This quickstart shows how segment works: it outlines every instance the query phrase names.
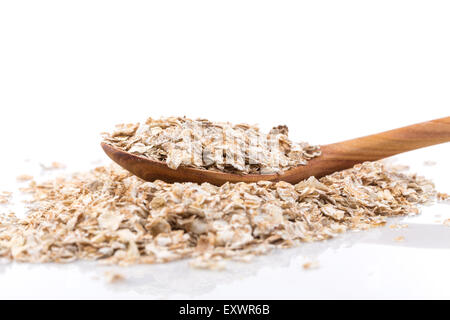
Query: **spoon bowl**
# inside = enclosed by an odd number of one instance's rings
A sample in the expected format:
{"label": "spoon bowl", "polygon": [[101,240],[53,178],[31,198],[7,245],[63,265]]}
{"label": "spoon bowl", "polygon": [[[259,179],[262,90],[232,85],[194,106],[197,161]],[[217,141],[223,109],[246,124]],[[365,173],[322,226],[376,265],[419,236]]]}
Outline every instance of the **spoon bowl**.
{"label": "spoon bowl", "polygon": [[376,134],[336,143],[321,146],[322,155],[308,161],[307,165],[301,165],[285,171],[280,174],[243,174],[222,172],[181,166],[176,169],[171,169],[163,161],[156,161],[143,156],[132,154],[114,147],[104,142],[101,145],[106,154],[115,162],[127,170],[146,181],[162,180],[168,182],[192,182],[201,183],[206,182],[216,185],[221,185],[227,182],[235,183],[240,182],[250,183],[260,181],[284,181],[295,184],[311,176],[318,178],[338,171],[350,168],[359,163],[378,160],[401,153],[425,147],[450,141],[450,117],[445,117]]}

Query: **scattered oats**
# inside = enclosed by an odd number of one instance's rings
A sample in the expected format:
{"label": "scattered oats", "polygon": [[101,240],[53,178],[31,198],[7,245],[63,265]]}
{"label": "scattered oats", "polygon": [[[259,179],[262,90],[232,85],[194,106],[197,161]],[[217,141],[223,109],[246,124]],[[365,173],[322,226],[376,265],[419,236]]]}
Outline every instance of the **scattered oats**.
{"label": "scattered oats", "polygon": [[46,165],[41,163],[40,165],[43,170],[51,170],[64,169],[67,167],[63,164],[58,162],[53,162],[49,165]]}
{"label": "scattered oats", "polygon": [[123,219],[123,216],[117,212],[111,211],[105,211],[105,212],[101,214],[98,218],[98,224],[101,230],[102,229],[106,229],[110,231],[116,231],[119,227]]}
{"label": "scattered oats", "polygon": [[0,191],[0,204],[8,204],[12,195],[12,193],[7,191]]}
{"label": "scattered oats", "polygon": [[253,254],[247,254],[249,255],[245,255],[233,257],[233,260],[236,261],[240,262],[247,263],[251,262],[255,257],[255,255]]}
{"label": "scattered oats", "polygon": [[426,166],[434,166],[438,163],[436,161],[428,160],[426,162],[425,160],[423,164]]}
{"label": "scattered oats", "polygon": [[223,122],[212,122],[205,119],[194,119],[170,117],[157,120],[149,118],[143,123],[117,125],[115,131],[110,134],[104,132],[104,141],[127,152],[147,157],[151,159],[164,162],[173,169],[183,166],[219,171],[248,174],[262,174],[281,173],[285,170],[301,165],[305,165],[309,160],[321,154],[319,147],[310,145],[304,142],[294,143],[288,139],[288,128],[284,126],[275,127],[268,133],[262,133],[257,126],[242,124],[235,125]]}
{"label": "scattered oats", "polygon": [[[393,164],[390,164],[391,169],[396,171],[403,172],[401,171],[406,171],[410,169],[410,166],[401,164],[397,164],[391,163]],[[385,161],[389,161],[387,160],[385,159]]]}
{"label": "scattered oats", "polygon": [[319,268],[319,266],[320,266],[318,261],[311,261],[304,263],[302,266],[304,270],[310,270]]}
{"label": "scattered oats", "polygon": [[398,242],[403,242],[405,240],[404,236],[399,236],[393,239]]}
{"label": "scattered oats", "polygon": [[408,226],[408,224],[391,224],[389,227],[389,228],[397,230],[407,228]]}
{"label": "scattered oats", "polygon": [[437,195],[437,199],[440,201],[449,201],[450,199],[450,195],[446,193],[442,193],[438,192]]}
{"label": "scattered oats", "polygon": [[106,281],[109,283],[115,283],[124,281],[126,279],[122,274],[112,271],[108,271],[106,272],[105,273]]}
{"label": "scattered oats", "polygon": [[21,182],[28,181],[33,179],[33,176],[25,174],[23,174],[16,177],[17,182],[18,181]]}
{"label": "scattered oats", "polygon": [[194,259],[189,262],[190,266],[196,269],[215,270],[224,270],[226,269],[226,265],[224,261],[222,260],[213,260],[203,257],[199,259]]}
{"label": "scattered oats", "polygon": [[[160,263],[193,257],[192,267],[221,269],[223,259],[247,260],[254,256],[268,253],[271,249],[297,246],[304,242],[318,241],[331,238],[348,230],[363,230],[384,225],[388,217],[419,214],[418,205],[428,203],[436,198],[436,192],[432,183],[421,176],[399,172],[379,162],[368,162],[318,179],[312,177],[295,185],[284,182],[228,183],[218,187],[210,184],[146,182],[132,175],[116,165],[102,166],[87,172],[60,177],[43,183],[30,182],[28,187],[23,189],[31,195],[30,212],[22,219],[13,214],[0,214],[0,257],[19,262],[56,262],[63,263],[79,260],[97,260],[106,264],[128,265],[138,263]],[[132,127],[127,127],[123,134],[132,131]]]}

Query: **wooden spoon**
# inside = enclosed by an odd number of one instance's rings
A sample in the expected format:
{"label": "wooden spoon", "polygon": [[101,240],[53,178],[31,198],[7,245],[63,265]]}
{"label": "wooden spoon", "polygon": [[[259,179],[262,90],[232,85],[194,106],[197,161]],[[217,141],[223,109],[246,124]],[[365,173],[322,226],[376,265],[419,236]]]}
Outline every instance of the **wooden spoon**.
{"label": "wooden spoon", "polygon": [[450,117],[439,119],[412,125],[376,134],[336,143],[321,146],[322,155],[309,161],[306,165],[302,165],[288,170],[281,174],[236,174],[185,167],[180,167],[175,170],[168,167],[164,162],[152,160],[148,158],[123,151],[103,142],[101,145],[106,154],[115,162],[137,176],[147,181],[162,180],[168,182],[194,182],[199,183],[208,182],[215,185],[221,185],[227,182],[254,182],[262,180],[271,181],[286,181],[292,183],[297,183],[311,176],[318,178],[331,173],[349,168],[359,163],[378,160],[401,153],[450,141]]}

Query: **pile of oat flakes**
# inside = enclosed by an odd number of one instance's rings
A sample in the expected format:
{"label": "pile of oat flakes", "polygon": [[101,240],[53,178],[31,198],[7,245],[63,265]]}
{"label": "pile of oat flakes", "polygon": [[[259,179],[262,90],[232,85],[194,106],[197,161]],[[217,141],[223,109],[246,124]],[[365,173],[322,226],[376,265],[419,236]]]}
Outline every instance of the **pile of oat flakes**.
{"label": "pile of oat flakes", "polygon": [[418,214],[418,205],[435,199],[436,193],[432,182],[413,174],[405,174],[380,162],[368,162],[350,169],[326,176],[318,180],[312,177],[295,185],[283,182],[273,183],[269,182],[226,184],[220,187],[209,184],[179,183],[169,184],[161,181],[145,182],[114,165],[99,167],[91,171],[59,178],[43,183],[30,182],[27,190],[32,196],[30,213],[24,218],[18,218],[15,214],[0,215],[0,257],[23,262],[67,262],[80,259],[99,260],[103,262],[124,265],[136,263],[153,263],[166,262],[184,258],[193,258],[192,265],[199,267],[213,267],[225,258],[247,260],[256,255],[262,254],[273,248],[291,247],[306,242],[327,239],[348,230],[362,230],[385,224],[386,217]]}
{"label": "pile of oat flakes", "polygon": [[191,120],[185,117],[168,117],[170,118],[155,119],[149,118],[143,123],[117,125],[114,132],[104,134],[104,141],[109,144],[124,151],[166,163],[171,169],[176,169],[180,166],[184,166],[226,172],[246,174],[267,174],[280,173],[294,167],[307,164],[307,161],[320,155],[320,148],[304,142],[296,144],[288,139],[288,128],[284,126],[276,126],[266,134],[260,131],[259,127],[246,124],[233,124],[226,122],[214,122],[204,119]]}

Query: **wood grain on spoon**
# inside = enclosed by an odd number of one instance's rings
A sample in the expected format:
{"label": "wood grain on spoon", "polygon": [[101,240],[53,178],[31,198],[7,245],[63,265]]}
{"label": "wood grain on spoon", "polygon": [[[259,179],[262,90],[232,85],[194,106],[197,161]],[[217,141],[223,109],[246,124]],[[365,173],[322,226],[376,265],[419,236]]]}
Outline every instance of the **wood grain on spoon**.
{"label": "wood grain on spoon", "polygon": [[450,117],[439,119],[412,125],[380,133],[332,144],[321,146],[322,155],[309,161],[306,165],[296,167],[286,171],[282,174],[259,175],[255,174],[236,174],[186,167],[180,167],[175,170],[168,167],[164,162],[152,160],[148,158],[123,151],[103,142],[101,147],[110,158],[121,166],[137,176],[147,181],[162,180],[168,182],[194,182],[198,183],[207,182],[217,185],[221,185],[227,182],[254,182],[262,180],[271,181],[286,181],[292,183],[297,183],[311,176],[318,178],[334,172],[350,168],[359,163],[378,160],[401,153],[450,141]]}

